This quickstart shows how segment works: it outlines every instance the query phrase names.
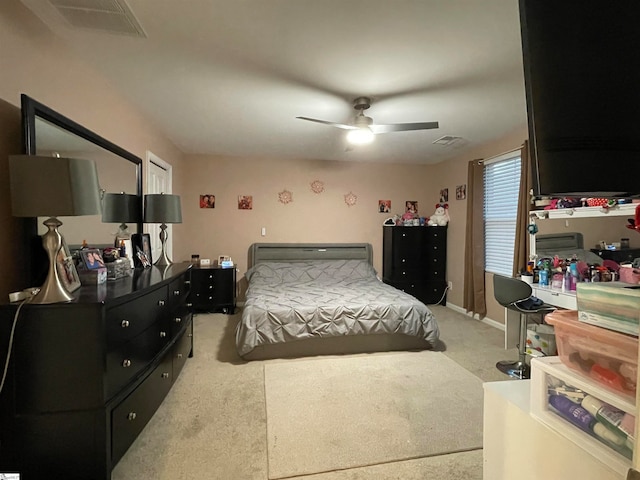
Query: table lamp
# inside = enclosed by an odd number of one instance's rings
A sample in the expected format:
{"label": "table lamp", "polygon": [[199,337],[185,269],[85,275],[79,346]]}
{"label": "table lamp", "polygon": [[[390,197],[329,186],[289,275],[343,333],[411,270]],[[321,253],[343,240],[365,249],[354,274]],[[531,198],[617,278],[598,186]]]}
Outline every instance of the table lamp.
{"label": "table lamp", "polygon": [[62,216],[97,215],[101,212],[100,190],[96,165],[93,160],[31,155],[11,155],[9,159],[12,214],[18,217],[28,217],[49,216],[43,223],[49,229],[42,237],[43,246],[48,255],[49,265],[47,276],[38,293],[32,298],[31,303],[46,304],[71,301],[73,298],[63,285],[56,266],[57,257],[62,245],[62,237],[58,230],[62,223],[55,217]]}
{"label": "table lamp", "polygon": [[161,223],[159,236],[162,247],[162,254],[154,264],[155,266],[166,266],[173,263],[168,257],[166,251],[166,243],[168,235],[166,231],[167,227],[166,223],[182,223],[180,196],[162,193],[160,194],[149,194],[144,196],[144,223]]}
{"label": "table lamp", "polygon": [[130,239],[130,235],[126,223],[139,223],[141,218],[140,197],[137,195],[122,193],[105,193],[102,206],[102,223],[120,223],[118,232],[116,234],[114,246],[119,246],[119,240],[124,239]]}

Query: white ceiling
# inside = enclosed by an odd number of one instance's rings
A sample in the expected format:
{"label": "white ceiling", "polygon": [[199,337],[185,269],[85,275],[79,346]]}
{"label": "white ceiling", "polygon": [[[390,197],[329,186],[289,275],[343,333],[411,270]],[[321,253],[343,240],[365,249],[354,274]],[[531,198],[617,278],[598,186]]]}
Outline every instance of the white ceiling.
{"label": "white ceiling", "polygon": [[[186,153],[412,163],[436,163],[526,125],[526,113],[517,0],[126,0],[147,36],[143,38],[72,26],[61,17],[48,0],[21,0],[88,63],[103,73],[127,99],[156,123],[179,149]],[[304,116],[348,124],[356,114],[351,102],[358,96],[371,96],[373,103],[367,113],[376,123],[439,122],[440,129],[382,134],[370,146],[347,149],[343,130],[294,118]],[[446,134],[464,139],[448,147],[431,143]],[[117,0],[61,0],[76,5],[110,4]]]}

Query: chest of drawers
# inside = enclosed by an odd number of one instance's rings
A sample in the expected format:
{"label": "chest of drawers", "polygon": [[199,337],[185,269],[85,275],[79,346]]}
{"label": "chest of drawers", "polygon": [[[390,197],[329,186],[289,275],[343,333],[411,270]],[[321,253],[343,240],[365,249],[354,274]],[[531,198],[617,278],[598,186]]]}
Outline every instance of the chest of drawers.
{"label": "chest of drawers", "polygon": [[383,241],[383,281],[414,296],[426,304],[446,304],[446,265],[447,227],[406,227],[384,226]]}
{"label": "chest of drawers", "polygon": [[[190,311],[186,303],[190,288],[190,265],[176,264],[164,269],[135,270],[134,276],[97,286],[84,286],[75,293],[74,301],[66,304],[24,305],[17,320],[6,384],[0,396],[0,471],[20,472],[26,478],[109,479],[113,468],[153,415],[170,389],[192,351],[193,330]],[[0,306],[0,357],[4,360],[16,306]]]}
{"label": "chest of drawers", "polygon": [[235,310],[236,300],[236,268],[223,268],[216,266],[193,267],[192,271],[192,287],[189,301],[192,305],[195,312],[220,312],[229,314],[233,314]]}

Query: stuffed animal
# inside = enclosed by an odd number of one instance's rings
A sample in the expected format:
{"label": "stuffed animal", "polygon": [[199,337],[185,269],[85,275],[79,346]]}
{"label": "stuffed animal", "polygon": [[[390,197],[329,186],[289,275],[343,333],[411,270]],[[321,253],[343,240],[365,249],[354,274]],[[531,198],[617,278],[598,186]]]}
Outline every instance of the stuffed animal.
{"label": "stuffed animal", "polygon": [[436,206],[435,212],[429,219],[427,223],[430,226],[446,226],[450,219],[448,212],[448,204],[437,203]]}

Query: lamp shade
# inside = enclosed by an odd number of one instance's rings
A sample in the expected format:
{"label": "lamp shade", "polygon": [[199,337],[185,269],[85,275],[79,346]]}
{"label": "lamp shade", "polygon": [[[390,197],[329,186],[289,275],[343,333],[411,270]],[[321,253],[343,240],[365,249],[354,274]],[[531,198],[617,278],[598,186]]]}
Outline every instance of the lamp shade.
{"label": "lamp shade", "polygon": [[101,213],[100,190],[96,165],[93,160],[31,155],[11,155],[9,159],[12,214],[19,217],[96,215]]}
{"label": "lamp shade", "polygon": [[107,223],[137,223],[141,221],[141,198],[137,195],[127,194],[123,193],[107,193],[104,195],[102,209],[102,222]]}
{"label": "lamp shade", "polygon": [[180,198],[178,195],[164,194],[149,194],[144,196],[144,223],[182,223],[181,206]]}

